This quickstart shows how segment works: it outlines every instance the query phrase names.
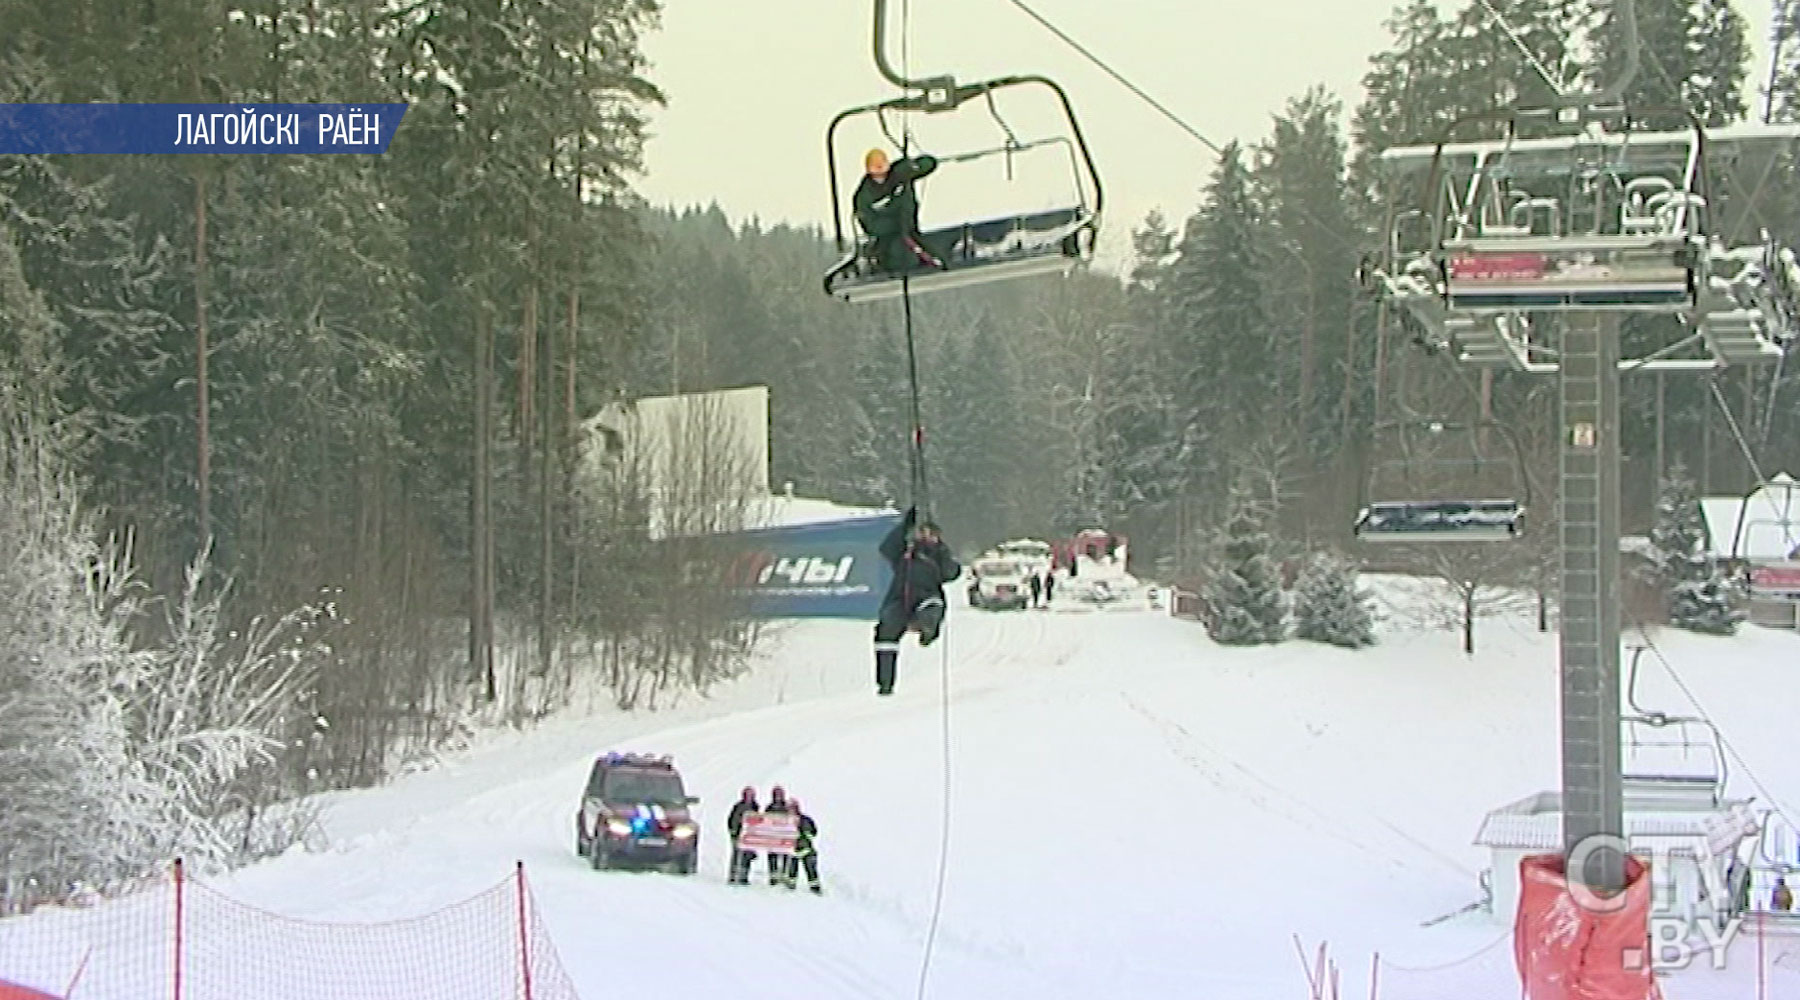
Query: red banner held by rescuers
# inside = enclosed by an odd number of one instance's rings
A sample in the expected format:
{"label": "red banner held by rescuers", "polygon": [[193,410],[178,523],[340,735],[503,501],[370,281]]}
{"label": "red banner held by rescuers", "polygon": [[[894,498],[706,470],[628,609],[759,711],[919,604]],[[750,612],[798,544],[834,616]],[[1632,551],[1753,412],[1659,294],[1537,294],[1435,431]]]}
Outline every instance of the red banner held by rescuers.
{"label": "red banner held by rescuers", "polygon": [[1636,857],[1626,857],[1626,890],[1612,899],[1599,899],[1581,890],[1570,892],[1566,875],[1566,859],[1559,854],[1527,856],[1520,865],[1521,888],[1515,928],[1515,958],[1526,1000],[1662,1000],[1652,966],[1649,922],[1652,884],[1648,865]]}
{"label": "red banner held by rescuers", "polygon": [[744,815],[742,828],[737,843],[738,849],[747,851],[780,853],[793,853],[798,835],[797,820],[794,815],[783,813],[749,812]]}
{"label": "red banner held by rescuers", "polygon": [[0,1000],[61,1000],[54,995],[19,985],[0,978]]}

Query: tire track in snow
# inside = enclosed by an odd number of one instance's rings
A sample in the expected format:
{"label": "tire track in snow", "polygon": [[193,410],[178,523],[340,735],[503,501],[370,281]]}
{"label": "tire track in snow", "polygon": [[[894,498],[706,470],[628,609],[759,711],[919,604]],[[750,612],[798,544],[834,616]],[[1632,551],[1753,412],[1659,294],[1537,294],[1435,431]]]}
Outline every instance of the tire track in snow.
{"label": "tire track in snow", "polygon": [[[846,996],[871,997],[898,995],[894,987],[875,978],[865,969],[832,957],[832,949],[818,947],[818,940],[795,941],[783,935],[765,935],[755,939],[755,949],[765,953],[770,945],[778,945],[783,961],[819,974],[820,980],[847,988]],[[728,914],[711,893],[702,894],[702,886],[683,885],[684,891],[674,895],[680,908],[720,927],[720,937],[735,940],[741,938],[743,928],[734,915]],[[757,885],[737,886],[721,883],[703,887],[748,895],[787,893],[787,890]],[[793,899],[788,901],[810,904],[814,901]]]}
{"label": "tire track in snow", "polygon": [[[795,758],[824,743],[847,738],[871,721],[894,721],[898,716],[941,712],[940,660],[914,646],[913,694],[863,702],[873,694],[842,695],[795,702],[642,734],[616,744],[673,753],[694,785],[717,788],[766,784]],[[960,614],[948,621],[943,640],[949,643],[952,710],[1015,688],[1021,674],[1048,662],[1064,665],[1080,647],[1079,641],[1056,651],[1046,641],[1049,624],[1041,615],[1031,614],[995,620],[970,649],[955,642],[964,632]],[[900,987],[888,985],[880,973],[846,958],[828,957],[812,942],[805,944],[770,935],[760,943],[777,947],[784,957],[859,996],[900,996]],[[719,928],[722,936],[734,939],[742,935],[741,918],[714,892],[742,890],[723,881],[723,858],[715,867],[703,858],[698,881],[677,885],[669,895],[682,911]],[[907,941],[918,933],[926,914],[910,912],[904,896],[879,893],[836,872],[824,879],[829,896],[902,932]],[[947,928],[940,928],[940,942],[961,954],[1016,968],[1016,955]],[[842,929],[872,943],[879,938],[862,919],[841,924]],[[884,934],[877,955],[901,955]],[[709,955],[708,966],[727,967]],[[579,861],[570,857],[570,878]]]}
{"label": "tire track in snow", "polygon": [[[1409,871],[1417,867],[1414,862],[1372,846],[1346,832],[1339,820],[1251,770],[1241,762],[1200,739],[1184,726],[1145,707],[1128,693],[1120,691],[1120,696],[1130,708],[1158,728],[1173,753],[1222,791],[1237,796],[1267,813],[1293,823],[1307,830],[1339,841],[1393,869]],[[1467,876],[1473,874],[1431,851],[1432,860],[1454,868],[1460,874]],[[1412,847],[1420,844],[1402,834]]]}

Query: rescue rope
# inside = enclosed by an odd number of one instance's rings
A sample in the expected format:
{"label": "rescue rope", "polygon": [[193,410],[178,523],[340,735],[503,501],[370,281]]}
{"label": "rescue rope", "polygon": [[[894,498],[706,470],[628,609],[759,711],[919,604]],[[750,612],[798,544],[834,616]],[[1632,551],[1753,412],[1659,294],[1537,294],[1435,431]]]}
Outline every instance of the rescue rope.
{"label": "rescue rope", "polygon": [[[942,798],[940,841],[933,901],[917,984],[917,999],[924,1000],[945,893],[951,832],[951,787],[952,747],[950,717],[950,661],[946,629],[940,625],[939,641],[942,645],[940,661],[940,706],[941,726]],[[911,438],[909,446],[911,499],[922,520],[929,520],[930,500],[915,333],[909,274],[902,273],[902,299],[909,382]],[[945,598],[944,617],[948,617],[948,602]]]}
{"label": "rescue rope", "polygon": [[905,338],[910,392],[909,466],[910,472],[909,495],[923,522],[930,519],[931,506],[925,456],[925,435],[922,417],[921,392],[918,372],[913,310],[910,292],[910,275],[903,272],[901,280]]}
{"label": "rescue rope", "polygon": [[952,746],[950,708],[950,660],[947,632],[941,633],[940,681],[942,760],[942,801],[939,851],[933,901],[922,958],[916,996],[918,1000],[924,1000],[947,881],[948,859],[951,837],[951,782]]}
{"label": "rescue rope", "polygon": [[[925,999],[946,887],[951,831],[951,783],[952,751],[950,709],[949,645],[947,635],[948,600],[946,596],[938,639],[940,643],[940,697],[942,790],[940,839],[931,912],[921,959],[916,995],[917,1000]],[[925,442],[909,271],[901,274],[902,301],[910,396],[909,493],[921,520],[931,520],[931,506],[925,454]],[[910,0],[902,0],[902,22],[901,37],[903,73],[911,79],[910,50]],[[901,158],[911,157],[913,137],[910,117],[903,126]],[[911,197],[917,198],[916,186]]]}

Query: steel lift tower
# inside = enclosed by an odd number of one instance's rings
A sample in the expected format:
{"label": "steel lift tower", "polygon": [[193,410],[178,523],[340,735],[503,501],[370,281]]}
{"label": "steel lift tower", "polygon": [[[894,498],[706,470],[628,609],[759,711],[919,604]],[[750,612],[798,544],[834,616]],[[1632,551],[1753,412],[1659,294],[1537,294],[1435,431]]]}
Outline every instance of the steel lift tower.
{"label": "steel lift tower", "polygon": [[[1560,642],[1563,839],[1567,853],[1597,834],[1623,837],[1621,762],[1619,549],[1620,521],[1619,385],[1622,373],[1667,371],[1705,372],[1778,360],[1795,335],[1800,274],[1793,251],[1774,242],[1760,224],[1756,175],[1779,170],[1800,144],[1800,126],[1740,126],[1707,130],[1687,112],[1620,107],[1623,80],[1610,91],[1571,98],[1558,107],[1478,116],[1457,122],[1437,144],[1387,150],[1380,160],[1395,219],[1382,260],[1365,265],[1364,281],[1415,323],[1423,340],[1461,364],[1556,376],[1560,389]],[[1365,541],[1507,541],[1522,537],[1524,510],[1516,503],[1485,497],[1455,503],[1388,501],[1363,509],[1356,530]],[[1617,851],[1579,852],[1586,864],[1567,878],[1608,895],[1625,887],[1625,858]],[[1637,313],[1673,317],[1667,338],[1622,357],[1621,320]],[[1645,131],[1645,121],[1686,122],[1676,130]],[[1628,0],[1618,5],[1635,52]]]}

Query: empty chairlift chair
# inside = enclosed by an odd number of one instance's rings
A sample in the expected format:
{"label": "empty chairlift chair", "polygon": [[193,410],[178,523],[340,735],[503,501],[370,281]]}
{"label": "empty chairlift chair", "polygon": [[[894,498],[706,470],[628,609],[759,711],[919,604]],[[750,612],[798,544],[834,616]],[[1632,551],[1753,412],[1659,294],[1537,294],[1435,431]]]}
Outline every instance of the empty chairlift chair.
{"label": "empty chairlift chair", "polygon": [[1621,771],[1624,790],[1641,801],[1717,806],[1722,800],[1727,773],[1726,760],[1716,726],[1707,719],[1647,713],[1622,717]]}
{"label": "empty chairlift chair", "polygon": [[1496,445],[1502,450],[1514,447],[1512,437],[1499,424],[1457,425],[1439,421],[1403,421],[1378,427],[1374,441],[1377,452],[1370,478],[1368,503],[1359,511],[1352,531],[1363,542],[1404,544],[1506,541],[1518,538],[1524,530],[1525,503],[1518,498],[1525,493],[1522,464],[1517,453],[1499,457],[1490,453]]}

